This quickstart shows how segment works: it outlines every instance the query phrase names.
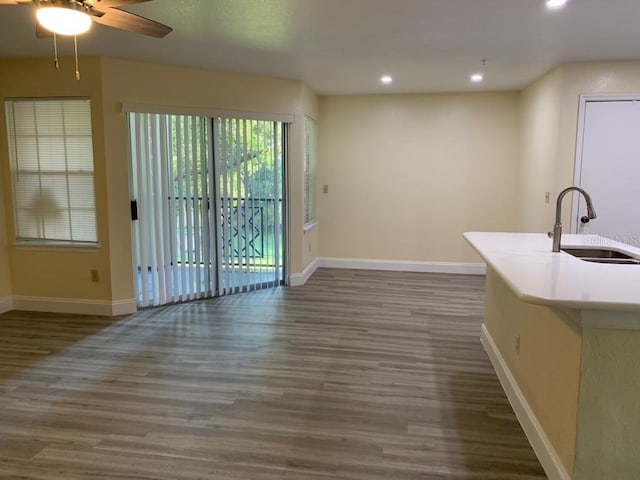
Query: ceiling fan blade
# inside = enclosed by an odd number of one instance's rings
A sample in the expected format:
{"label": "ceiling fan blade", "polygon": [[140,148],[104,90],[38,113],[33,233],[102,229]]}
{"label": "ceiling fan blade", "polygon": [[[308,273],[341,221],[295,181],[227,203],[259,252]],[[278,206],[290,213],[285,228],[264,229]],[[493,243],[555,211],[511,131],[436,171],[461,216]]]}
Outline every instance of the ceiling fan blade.
{"label": "ceiling fan blade", "polygon": [[102,16],[92,16],[93,22],[116,28],[146,35],[158,38],[162,38],[171,32],[172,28],[149,19],[132,13],[123,11],[116,8],[108,8]]}

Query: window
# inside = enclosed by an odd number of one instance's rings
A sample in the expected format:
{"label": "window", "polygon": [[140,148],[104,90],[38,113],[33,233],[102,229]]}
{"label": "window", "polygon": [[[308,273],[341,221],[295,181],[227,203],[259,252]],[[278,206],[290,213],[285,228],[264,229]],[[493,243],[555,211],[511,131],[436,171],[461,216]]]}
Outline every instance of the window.
{"label": "window", "polygon": [[19,99],[5,102],[14,205],[16,240],[50,243],[63,242],[96,244],[97,238],[94,181],[94,170],[90,103],[89,99]]}
{"label": "window", "polygon": [[316,205],[317,151],[317,129],[315,120],[309,117],[305,117],[304,171],[304,185],[303,189],[304,213],[304,225],[308,226],[316,222]]}

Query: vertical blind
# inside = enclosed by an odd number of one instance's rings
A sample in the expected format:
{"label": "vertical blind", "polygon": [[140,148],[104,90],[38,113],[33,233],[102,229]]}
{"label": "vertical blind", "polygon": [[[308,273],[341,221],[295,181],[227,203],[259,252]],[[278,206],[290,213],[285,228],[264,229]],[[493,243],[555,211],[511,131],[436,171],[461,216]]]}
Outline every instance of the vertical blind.
{"label": "vertical blind", "polygon": [[303,188],[304,216],[304,224],[310,224],[316,220],[316,202],[317,162],[317,129],[315,120],[309,117],[305,117],[304,131],[305,135],[304,154],[304,171]]}
{"label": "vertical blind", "polygon": [[214,156],[216,163],[215,187],[218,213],[220,211],[218,262],[219,284],[220,294],[230,293],[274,286],[282,283],[284,277],[283,266],[284,247],[283,222],[284,211],[283,200],[283,168],[284,162],[283,137],[283,124],[279,122],[241,119],[214,118]]}
{"label": "vertical blind", "polygon": [[17,240],[31,241],[97,243],[97,235],[94,181],[94,168],[90,101],[86,99],[34,99],[28,100],[10,100],[5,102],[10,160],[14,198],[15,223]]}
{"label": "vertical blind", "polygon": [[280,122],[160,114],[128,113],[131,171],[130,179],[132,196],[136,203],[137,218],[132,227],[135,281],[140,306],[158,305],[278,285],[282,282],[284,254],[283,203],[284,127]]}
{"label": "vertical blind", "polygon": [[210,235],[210,214],[208,206],[208,189],[207,166],[209,162],[209,152],[207,146],[207,123],[205,118],[190,116],[176,116],[152,114],[129,114],[129,129],[131,168],[130,182],[132,194],[136,202],[138,218],[132,226],[134,272],[139,304],[144,306],[165,304],[210,296],[215,288],[215,278],[210,269],[204,266],[211,264],[212,246]]}

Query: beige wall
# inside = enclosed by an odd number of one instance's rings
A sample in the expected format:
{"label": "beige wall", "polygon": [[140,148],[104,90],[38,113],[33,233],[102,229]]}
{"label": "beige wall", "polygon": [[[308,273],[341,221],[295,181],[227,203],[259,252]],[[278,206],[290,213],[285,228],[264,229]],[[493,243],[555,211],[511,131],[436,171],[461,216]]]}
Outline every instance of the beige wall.
{"label": "beige wall", "polygon": [[289,221],[289,257],[291,274],[301,272],[305,266],[302,253],[305,248],[303,237],[302,212],[302,155],[303,117],[305,113],[314,113],[317,101],[315,94],[298,81],[240,74],[142,63],[108,58],[102,58],[105,137],[109,139],[105,151],[107,162],[107,179],[110,241],[112,248],[111,264],[113,296],[115,300],[130,298],[132,289],[128,179],[125,118],[121,110],[122,103],[139,103],[155,105],[210,108],[241,111],[289,114],[295,115],[295,123],[291,126],[289,140]]}
{"label": "beige wall", "polygon": [[[29,96],[88,96],[92,99],[97,200],[100,248],[79,250],[12,247],[14,232],[4,116],[0,116],[0,165],[6,217],[7,256],[0,255],[0,294],[12,290],[13,295],[104,300],[129,300],[133,295],[132,290],[125,122],[121,102],[143,103],[293,114],[297,117],[290,134],[289,190],[290,208],[290,272],[299,273],[317,256],[397,260],[466,262],[478,260],[462,240],[461,233],[467,230],[502,230],[547,231],[552,224],[555,195],[573,180],[578,101],[581,93],[640,93],[640,62],[622,62],[571,64],[557,68],[521,92],[322,97],[321,102],[311,90],[298,81],[159,65],[104,58],[81,58],[82,81],[74,81],[72,59],[62,59],[62,71],[53,70],[50,59],[0,59],[0,91],[3,98]],[[319,121],[319,185],[329,184],[329,194],[318,193],[319,226],[304,234],[302,222],[302,162],[304,113]],[[100,283],[89,283],[90,269],[99,270]],[[6,288],[9,263],[12,288]],[[546,191],[551,192],[550,204],[543,202]]]}
{"label": "beige wall", "polygon": [[8,249],[6,230],[6,223],[4,209],[2,174],[2,173],[0,170],[0,312],[4,309],[3,305],[3,301],[10,297],[11,293],[11,284]]}
{"label": "beige wall", "polygon": [[[574,183],[574,172],[579,101],[580,94],[640,93],[640,62],[600,62],[569,64],[562,66],[541,78],[521,92],[521,148],[518,175],[518,226],[520,231],[539,232],[549,231],[553,225],[555,209],[555,199],[561,190]],[[566,226],[570,223],[570,201],[567,197],[563,212],[563,220]],[[551,192],[551,201],[548,205],[544,203],[544,191]],[[593,200],[597,210],[597,199]]]}
{"label": "beige wall", "polygon": [[[575,413],[567,410],[566,400],[574,398],[576,340],[566,335],[561,342],[568,350],[549,354],[550,346],[545,347],[545,358],[555,364],[554,375],[559,381],[556,385],[539,383],[540,364],[525,370],[512,356],[514,338],[526,313],[516,312],[510,322],[491,327],[506,353],[505,357],[512,371],[518,372],[519,384],[530,384],[536,387],[525,393],[533,404],[545,400],[538,395],[549,395],[547,414],[536,406],[536,413],[566,466],[574,469],[574,478],[581,480],[607,478],[636,478],[639,467],[637,449],[640,420],[636,406],[640,385],[637,381],[639,332],[585,330],[582,341],[581,375],[577,407],[577,434],[574,448],[568,434],[571,427],[567,420],[574,421]],[[569,64],[559,67],[535,82],[521,92],[521,152],[518,170],[518,227],[520,231],[544,232],[552,229],[555,213],[555,199],[561,190],[574,183],[574,171],[580,94],[597,94],[640,93],[640,62],[600,62]],[[556,345],[559,334],[548,324],[539,335],[530,338],[545,345]],[[569,225],[570,202],[567,198],[563,210],[563,223]],[[551,204],[544,204],[544,194],[548,190],[551,194]],[[486,324],[493,323],[496,315],[486,314]],[[551,312],[558,317],[557,327],[563,327],[564,321],[556,312]],[[526,311],[541,308],[526,304]],[[575,459],[570,455],[572,447],[575,452]],[[564,392],[560,398],[556,392]]]}
{"label": "beige wall", "polygon": [[574,480],[595,480],[606,479],[635,480],[639,477],[640,467],[640,458],[638,454],[640,442],[640,410],[637,405],[640,391],[640,331],[585,329],[583,339],[582,371],[578,420],[578,432]]}
{"label": "beige wall", "polygon": [[[556,169],[558,161],[559,135],[563,78],[563,69],[555,69],[521,92],[520,104],[521,112],[520,157],[517,182],[518,230],[538,232],[549,231],[553,224],[556,189],[555,185]],[[546,191],[551,195],[549,203],[544,202]]]}
{"label": "beige wall", "polygon": [[[121,110],[123,102],[171,106],[211,108],[241,111],[289,114],[296,116],[289,135],[290,211],[290,272],[301,272],[310,260],[309,255],[302,255],[312,245],[311,254],[318,249],[317,238],[304,238],[302,220],[302,144],[304,114],[317,116],[318,107],[316,95],[299,81],[158,65],[104,58],[80,58],[82,78],[78,83],[73,77],[72,59],[61,59],[62,70],[54,71],[50,59],[0,59],[0,91],[3,97],[84,96],[91,97],[93,128],[99,239],[100,247],[87,249],[10,246],[8,252],[13,292],[17,296],[120,301],[133,299],[127,157],[125,117]],[[3,114],[0,120],[0,167],[4,177],[2,192],[8,218],[2,224],[7,226],[7,238],[14,238],[6,129]],[[99,270],[100,282],[90,283],[90,269]],[[2,268],[0,275],[0,298],[3,291],[3,276],[9,269]]]}
{"label": "beige wall", "polygon": [[[489,269],[486,282],[486,294],[484,323],[506,364],[568,473],[573,471],[575,451],[581,359],[582,337],[581,330],[567,317],[552,309],[523,302],[516,297],[511,289],[493,270]],[[519,338],[519,352],[516,346]]]}
{"label": "beige wall", "polygon": [[[58,72],[53,67],[51,59],[0,59],[0,84],[1,100],[12,97],[33,97],[78,96],[91,97],[96,187],[96,203],[98,222],[99,247],[78,249],[14,246],[12,241],[15,237],[5,119],[4,113],[0,117],[0,166],[3,176],[3,189],[6,215],[7,236],[10,246],[8,251],[11,268],[12,294],[18,296],[105,300],[111,299],[109,275],[109,236],[106,212],[106,195],[104,141],[102,126],[102,105],[100,60],[96,58],[82,58],[80,63],[81,81],[75,81],[72,58],[64,58],[60,60],[61,68]],[[90,269],[99,270],[101,281],[97,283],[90,283]]]}
{"label": "beige wall", "polygon": [[518,93],[435,94],[321,97],[319,138],[320,184],[329,184],[329,194],[320,194],[321,256],[332,257],[419,261],[474,262],[479,260],[461,237],[464,231],[513,231],[515,227],[515,184],[518,150]]}
{"label": "beige wall", "polygon": [[[527,303],[516,297],[511,289],[495,271],[489,269],[486,282],[485,325],[503,360],[570,477],[575,480],[598,480],[605,479],[636,480],[640,469],[638,446],[640,442],[640,410],[638,406],[638,393],[640,389],[640,331],[583,328],[579,326],[581,311],[568,309],[559,310]],[[591,311],[589,316],[610,316],[615,312]]]}

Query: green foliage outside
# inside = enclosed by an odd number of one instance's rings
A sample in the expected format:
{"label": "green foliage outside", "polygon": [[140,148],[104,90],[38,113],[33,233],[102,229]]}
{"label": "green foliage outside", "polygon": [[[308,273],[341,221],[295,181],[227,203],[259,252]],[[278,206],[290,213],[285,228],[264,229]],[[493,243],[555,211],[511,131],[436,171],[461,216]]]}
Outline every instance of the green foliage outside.
{"label": "green foliage outside", "polygon": [[[216,226],[221,241],[225,233],[227,250],[233,253],[224,255],[230,264],[238,266],[247,264],[246,248],[249,248],[249,264],[254,269],[274,269],[277,247],[280,267],[282,265],[283,245],[274,243],[274,223],[278,217],[277,229],[282,232],[282,166],[283,146],[282,123],[250,120],[218,119],[214,124],[214,135],[216,162],[217,195],[222,207]],[[176,209],[184,208],[193,221],[198,216],[198,223],[202,224],[202,215],[208,215],[203,200],[208,194],[213,207],[216,185],[212,185],[208,167],[209,161],[207,119],[184,116],[169,116],[171,136],[173,189],[177,202]],[[234,216],[234,223],[240,224],[238,236],[223,220],[230,215]],[[188,262],[203,262],[202,254],[195,260],[195,247],[189,259],[177,259]],[[182,230],[182,242],[202,241],[202,239],[188,239],[186,225]],[[249,222],[254,222],[259,234],[255,233]],[[238,223],[238,206],[241,210]],[[255,248],[249,244],[253,239]]]}

